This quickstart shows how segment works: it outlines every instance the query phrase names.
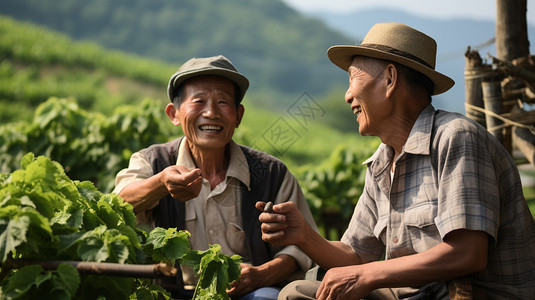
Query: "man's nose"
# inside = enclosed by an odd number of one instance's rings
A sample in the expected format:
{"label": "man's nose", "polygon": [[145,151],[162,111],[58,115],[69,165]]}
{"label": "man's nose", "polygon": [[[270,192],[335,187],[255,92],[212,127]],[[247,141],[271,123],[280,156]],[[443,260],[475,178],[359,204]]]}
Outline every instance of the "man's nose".
{"label": "man's nose", "polygon": [[353,95],[351,93],[349,87],[345,94],[345,102],[346,102],[350,104],[352,103],[353,99]]}
{"label": "man's nose", "polygon": [[203,116],[207,118],[216,118],[220,116],[220,113],[219,108],[217,105],[217,101],[209,100],[206,105],[203,112]]}

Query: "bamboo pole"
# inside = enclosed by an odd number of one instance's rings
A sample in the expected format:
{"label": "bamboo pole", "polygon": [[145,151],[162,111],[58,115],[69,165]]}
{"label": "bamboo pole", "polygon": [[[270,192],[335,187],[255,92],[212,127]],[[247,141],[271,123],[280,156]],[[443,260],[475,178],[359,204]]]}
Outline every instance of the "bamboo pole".
{"label": "bamboo pole", "polygon": [[41,266],[46,270],[55,270],[61,264],[66,263],[76,267],[79,273],[84,274],[91,274],[126,277],[139,277],[152,278],[171,277],[177,274],[178,270],[174,267],[164,263],[153,264],[147,265],[98,262],[66,261],[24,261],[20,264],[25,265],[37,264]]}

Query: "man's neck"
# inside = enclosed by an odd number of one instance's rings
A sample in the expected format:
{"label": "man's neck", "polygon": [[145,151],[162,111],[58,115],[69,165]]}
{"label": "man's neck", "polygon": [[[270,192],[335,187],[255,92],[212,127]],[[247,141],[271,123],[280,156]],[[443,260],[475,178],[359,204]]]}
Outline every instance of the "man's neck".
{"label": "man's neck", "polygon": [[422,111],[427,107],[428,103],[421,101],[412,101],[408,100],[399,107],[395,109],[396,113],[392,115],[389,123],[388,130],[382,133],[380,137],[383,143],[393,148],[395,152],[394,158],[397,158],[402,152],[402,150],[408,139],[413,127]]}
{"label": "man's neck", "polygon": [[230,150],[228,145],[220,149],[203,149],[196,147],[190,143],[188,143],[192,158],[195,164],[201,171],[202,177],[209,181],[212,189],[225,179],[230,160]]}

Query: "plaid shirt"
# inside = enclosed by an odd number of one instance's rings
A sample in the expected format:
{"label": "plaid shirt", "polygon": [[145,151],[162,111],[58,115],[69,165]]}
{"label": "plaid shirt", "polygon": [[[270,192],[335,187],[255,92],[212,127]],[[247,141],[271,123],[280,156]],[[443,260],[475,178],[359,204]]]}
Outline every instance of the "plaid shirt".
{"label": "plaid shirt", "polygon": [[484,231],[489,235],[488,265],[486,269],[470,276],[472,284],[483,287],[494,298],[512,299],[516,297],[527,299],[535,296],[535,224],[523,196],[521,182],[516,165],[506,150],[487,130],[460,114],[437,111],[430,104],[419,116],[413,127],[401,154],[396,161],[395,173],[391,176],[391,163],[395,151],[383,143],[371,158],[364,162],[368,167],[364,191],[359,200],[347,230],[341,240],[349,245],[364,259],[372,261],[383,258],[389,259],[422,252],[440,243],[446,234],[457,229],[464,229]]}

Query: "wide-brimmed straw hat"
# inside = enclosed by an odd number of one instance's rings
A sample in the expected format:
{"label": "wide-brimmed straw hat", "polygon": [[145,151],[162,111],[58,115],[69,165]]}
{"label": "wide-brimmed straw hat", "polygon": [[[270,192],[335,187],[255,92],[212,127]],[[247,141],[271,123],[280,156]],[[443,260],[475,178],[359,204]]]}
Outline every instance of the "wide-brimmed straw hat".
{"label": "wide-brimmed straw hat", "polygon": [[367,34],[360,45],[340,45],[334,46],[328,49],[327,54],[330,60],[335,64],[344,70],[347,71],[355,56],[363,56],[387,60],[399,63],[419,72],[431,79],[434,84],[434,95],[442,93],[448,90],[453,86],[455,82],[447,76],[435,71],[436,55],[437,46],[435,40],[427,35],[406,25],[398,23],[378,23],[373,26]]}
{"label": "wide-brimmed straw hat", "polygon": [[178,87],[186,81],[186,80],[196,76],[205,75],[214,75],[223,77],[228,79],[235,83],[239,89],[239,93],[237,98],[238,102],[241,102],[249,86],[249,81],[243,74],[239,73],[229,59],[224,56],[220,55],[218,56],[199,58],[193,58],[184,63],[170,78],[167,89],[169,99],[172,102]]}

